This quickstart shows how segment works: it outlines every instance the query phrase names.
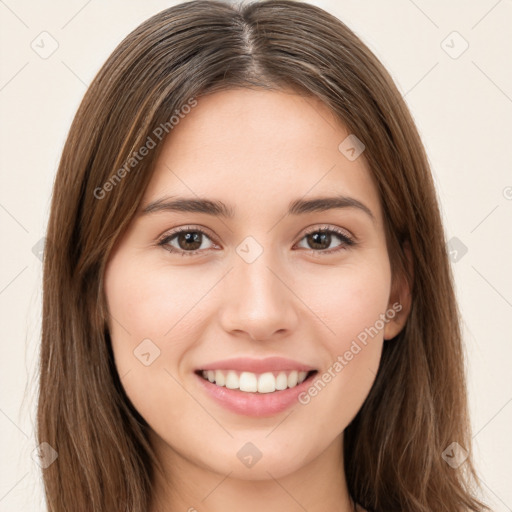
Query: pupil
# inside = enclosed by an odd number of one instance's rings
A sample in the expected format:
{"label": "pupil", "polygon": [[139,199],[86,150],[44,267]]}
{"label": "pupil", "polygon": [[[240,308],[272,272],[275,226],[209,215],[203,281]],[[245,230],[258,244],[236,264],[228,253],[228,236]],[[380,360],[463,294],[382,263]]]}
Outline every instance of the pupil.
{"label": "pupil", "polygon": [[[188,232],[186,233],[180,233],[178,240],[180,248],[182,249],[197,250],[201,245],[201,233],[195,232]],[[180,242],[184,241],[184,243]],[[192,246],[189,245],[192,244]]]}
{"label": "pupil", "polygon": [[321,249],[325,249],[329,247],[331,239],[330,233],[321,232],[323,233],[314,233],[308,236],[308,241],[313,248]]}

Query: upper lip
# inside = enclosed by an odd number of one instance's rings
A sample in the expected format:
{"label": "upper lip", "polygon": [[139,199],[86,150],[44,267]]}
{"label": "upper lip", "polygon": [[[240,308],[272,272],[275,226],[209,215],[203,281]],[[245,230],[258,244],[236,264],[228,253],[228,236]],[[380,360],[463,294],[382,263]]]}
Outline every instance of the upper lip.
{"label": "upper lip", "polygon": [[226,359],[217,361],[203,366],[198,370],[230,370],[245,371],[255,373],[261,373],[273,371],[291,371],[295,370],[300,371],[312,371],[316,368],[291,359],[279,357],[271,357],[259,359],[239,357],[239,358]]}

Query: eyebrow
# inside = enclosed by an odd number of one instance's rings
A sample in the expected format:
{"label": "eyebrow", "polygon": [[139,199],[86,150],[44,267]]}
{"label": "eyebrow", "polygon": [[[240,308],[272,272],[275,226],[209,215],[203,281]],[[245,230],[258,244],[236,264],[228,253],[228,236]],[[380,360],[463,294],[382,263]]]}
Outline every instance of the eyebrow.
{"label": "eyebrow", "polygon": [[[235,217],[235,212],[233,208],[225,204],[221,201],[202,198],[192,198],[182,197],[178,198],[168,197],[164,197],[151,202],[142,209],[140,214],[143,215],[164,211],[175,212],[186,212],[201,213],[228,219]],[[375,217],[371,210],[365,204],[354,198],[341,195],[329,197],[320,197],[306,200],[301,198],[293,201],[288,205],[288,215],[301,215],[314,212],[321,212],[333,209],[354,208],[363,212],[369,216],[374,223]]]}

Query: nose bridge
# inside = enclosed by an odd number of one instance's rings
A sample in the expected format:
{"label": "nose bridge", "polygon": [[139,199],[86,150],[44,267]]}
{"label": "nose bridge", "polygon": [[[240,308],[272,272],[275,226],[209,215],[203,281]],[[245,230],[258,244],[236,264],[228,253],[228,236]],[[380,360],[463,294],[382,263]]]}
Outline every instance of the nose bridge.
{"label": "nose bridge", "polygon": [[222,316],[223,327],[228,331],[245,331],[251,338],[259,340],[266,339],[278,332],[288,331],[294,328],[297,321],[297,316],[294,303],[294,296],[286,285],[287,278],[282,273],[281,267],[277,262],[271,250],[262,248],[260,253],[255,259],[244,257],[256,248],[248,241],[249,251],[243,252],[247,247],[242,242],[236,251],[240,254],[235,255],[234,267],[228,278],[229,284],[223,299]]}

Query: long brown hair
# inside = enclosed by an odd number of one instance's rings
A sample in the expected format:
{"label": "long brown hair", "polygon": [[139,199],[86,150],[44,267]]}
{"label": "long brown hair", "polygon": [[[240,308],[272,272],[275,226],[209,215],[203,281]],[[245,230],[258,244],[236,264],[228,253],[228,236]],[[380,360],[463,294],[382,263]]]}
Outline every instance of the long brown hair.
{"label": "long brown hair", "polygon": [[[89,86],[70,129],[55,180],[44,261],[43,315],[37,426],[38,441],[53,446],[59,457],[43,471],[48,511],[146,512],[151,501],[153,474],[159,463],[147,439],[147,424],[127,399],[114,365],[107,323],[108,314],[103,289],[103,270],[113,247],[133,217],[152,174],[153,164],[162,145],[155,133],[172,136],[170,119],[205,94],[237,87],[291,88],[321,99],[366,147],[364,155],[382,199],[388,249],[393,275],[406,274],[412,286],[412,307],[405,328],[393,339],[385,342],[377,378],[360,411],[345,431],[343,455],[349,491],[354,500],[370,511],[451,512],[490,510],[475,497],[479,482],[471,458],[464,360],[458,312],[436,194],[424,148],[406,104],[385,68],[364,44],[344,23],[316,6],[289,0],[273,0],[236,6],[214,1],[196,0],[164,10],[141,24],[120,43]],[[444,461],[442,454],[455,441],[469,452],[468,458],[457,469]],[[148,145],[148,136],[157,146],[139,159],[139,149]],[[410,247],[414,272],[407,272],[405,245]]]}

